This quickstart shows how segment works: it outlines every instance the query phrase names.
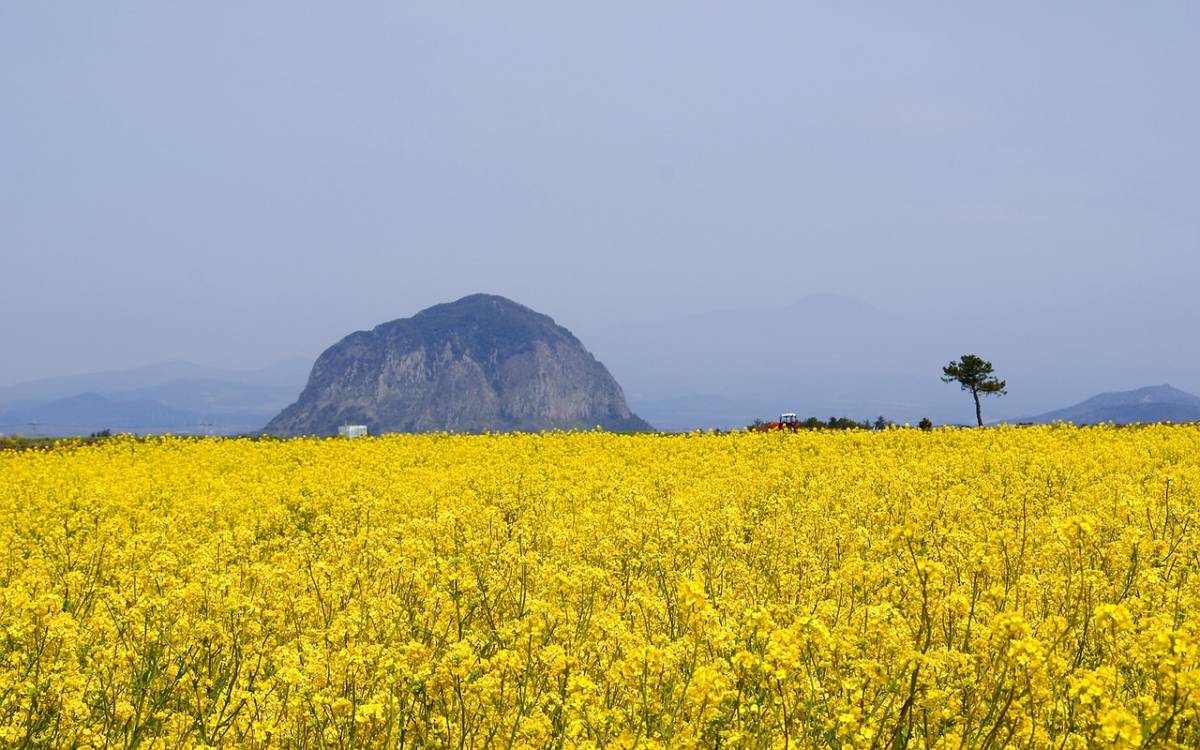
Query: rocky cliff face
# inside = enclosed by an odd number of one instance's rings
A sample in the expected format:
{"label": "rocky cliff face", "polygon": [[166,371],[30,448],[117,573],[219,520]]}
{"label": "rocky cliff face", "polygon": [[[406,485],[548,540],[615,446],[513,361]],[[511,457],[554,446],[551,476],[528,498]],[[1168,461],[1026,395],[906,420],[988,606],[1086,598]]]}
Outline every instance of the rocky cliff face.
{"label": "rocky cliff face", "polygon": [[451,431],[463,432],[592,428],[598,425],[613,431],[649,430],[650,426],[630,412],[618,383],[569,331],[544,315],[502,297],[478,294],[427,309],[408,319],[397,320],[347,336],[318,357],[301,397],[271,421],[263,431],[275,435],[334,434],[341,423],[366,424],[373,433]]}

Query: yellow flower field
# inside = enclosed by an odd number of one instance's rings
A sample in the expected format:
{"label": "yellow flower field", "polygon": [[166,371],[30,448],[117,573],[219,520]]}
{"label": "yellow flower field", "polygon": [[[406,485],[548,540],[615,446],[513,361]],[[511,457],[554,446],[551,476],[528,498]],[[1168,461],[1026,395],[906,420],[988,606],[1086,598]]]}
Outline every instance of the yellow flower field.
{"label": "yellow flower field", "polygon": [[0,453],[0,747],[468,748],[791,747],[1200,747],[1200,427],[1066,428],[659,436],[592,433],[476,436],[400,436],[355,440],[115,439],[90,446]]}

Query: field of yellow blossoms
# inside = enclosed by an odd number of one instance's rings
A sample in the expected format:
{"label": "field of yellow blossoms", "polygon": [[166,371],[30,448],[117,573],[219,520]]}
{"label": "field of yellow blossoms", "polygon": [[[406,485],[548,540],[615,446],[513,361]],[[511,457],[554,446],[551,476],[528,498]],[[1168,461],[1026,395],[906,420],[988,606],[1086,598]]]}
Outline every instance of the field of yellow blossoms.
{"label": "field of yellow blossoms", "polygon": [[915,747],[964,748],[1200,747],[1200,427],[1152,427],[657,435],[567,434],[385,437],[360,440],[114,439],[90,445],[0,453],[0,747],[460,748]]}

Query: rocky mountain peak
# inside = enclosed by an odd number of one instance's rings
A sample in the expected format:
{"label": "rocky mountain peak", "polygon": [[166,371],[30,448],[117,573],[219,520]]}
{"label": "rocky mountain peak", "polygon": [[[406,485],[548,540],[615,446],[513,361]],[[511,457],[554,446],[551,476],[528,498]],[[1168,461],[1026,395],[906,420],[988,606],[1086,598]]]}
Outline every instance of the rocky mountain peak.
{"label": "rocky mountain peak", "polygon": [[374,433],[389,432],[580,429],[598,426],[617,431],[646,430],[649,426],[630,412],[619,385],[573,334],[545,315],[498,295],[474,294],[456,301],[430,307],[409,318],[395,320],[347,336],[320,355],[298,400],[269,423],[264,431],[278,435],[333,434],[344,423],[366,424]]}

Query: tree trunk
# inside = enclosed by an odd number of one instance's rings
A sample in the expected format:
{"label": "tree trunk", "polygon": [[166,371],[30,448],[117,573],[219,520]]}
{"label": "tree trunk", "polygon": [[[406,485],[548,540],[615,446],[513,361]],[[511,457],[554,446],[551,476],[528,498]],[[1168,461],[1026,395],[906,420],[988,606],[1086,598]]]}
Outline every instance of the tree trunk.
{"label": "tree trunk", "polygon": [[983,427],[983,422],[981,412],[981,408],[980,399],[977,391],[972,389],[972,394],[974,398],[978,427]]}

